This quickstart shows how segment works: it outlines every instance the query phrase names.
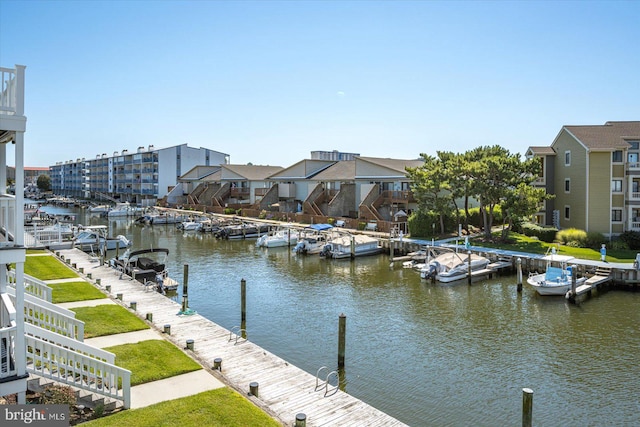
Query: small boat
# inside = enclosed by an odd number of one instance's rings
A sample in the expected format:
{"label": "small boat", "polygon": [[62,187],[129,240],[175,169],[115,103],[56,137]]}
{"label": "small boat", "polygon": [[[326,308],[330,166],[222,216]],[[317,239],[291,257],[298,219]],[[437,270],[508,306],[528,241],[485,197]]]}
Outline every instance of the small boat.
{"label": "small boat", "polygon": [[382,252],[382,248],[379,243],[378,239],[362,234],[342,234],[342,235],[334,237],[325,245],[320,253],[320,256],[333,259],[346,259],[377,254]]}
{"label": "small boat", "polygon": [[107,213],[111,208],[111,207],[112,206],[104,204],[106,205],[99,205],[93,206],[88,209],[89,213],[95,215],[102,215]]}
{"label": "small boat", "polygon": [[[574,271],[573,267],[566,264],[575,258],[571,256],[559,255],[556,252],[554,247],[550,254],[544,256],[542,259],[546,261],[546,271],[543,273],[530,273],[527,282],[530,285],[541,295],[560,295],[564,296],[571,289]],[[586,277],[576,277],[576,286],[579,286],[586,281]]]}
{"label": "small boat", "polygon": [[108,211],[106,215],[110,218],[135,216],[143,212],[144,209],[131,206],[129,202],[118,202],[113,208]]}
{"label": "small boat", "polygon": [[122,257],[111,260],[110,265],[122,273],[131,277],[146,286],[151,287],[159,292],[164,293],[177,290],[178,283],[169,277],[166,265],[166,261],[168,257],[169,250],[165,248],[151,248],[142,250],[130,251],[128,250]]}
{"label": "small boat", "polygon": [[282,227],[261,236],[260,236],[256,242],[256,247],[275,248],[273,247],[295,246],[298,241],[299,236],[297,231],[292,229],[289,227]]}
{"label": "small boat", "polygon": [[217,238],[232,239],[257,238],[268,233],[270,227],[266,224],[246,223],[242,223],[240,224],[236,224],[223,226],[214,232]]}
{"label": "small boat", "polygon": [[178,229],[184,231],[202,231],[203,227],[203,223],[196,221],[186,221],[179,223],[177,226]]}
{"label": "small boat", "polygon": [[330,224],[314,224],[307,227],[300,232],[297,243],[292,250],[295,254],[319,254],[327,243],[330,238],[330,230],[334,227]]}
{"label": "small boat", "polygon": [[472,273],[486,268],[489,263],[489,259],[476,254],[464,254],[452,251],[442,253],[427,261],[420,271],[421,278],[428,279],[435,278],[438,282],[447,283],[467,278],[470,262]]}
{"label": "small boat", "polygon": [[131,241],[123,235],[118,235],[115,237],[107,237],[107,225],[98,225],[96,226],[86,226],[79,230],[72,240],[74,246],[84,251],[95,252],[93,251],[101,252],[107,250],[114,250],[118,248],[124,249],[131,246]]}

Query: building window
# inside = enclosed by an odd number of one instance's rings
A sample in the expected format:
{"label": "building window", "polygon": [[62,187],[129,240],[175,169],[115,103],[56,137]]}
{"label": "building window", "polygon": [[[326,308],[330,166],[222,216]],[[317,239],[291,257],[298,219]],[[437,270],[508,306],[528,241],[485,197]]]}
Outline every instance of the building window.
{"label": "building window", "polygon": [[622,210],[620,209],[612,209],[611,218],[612,222],[622,222]]}
{"label": "building window", "polygon": [[565,166],[570,166],[571,162],[571,153],[570,151],[566,151],[565,154]]}
{"label": "building window", "polygon": [[565,180],[565,193],[569,193],[570,191],[570,179],[568,178],[566,179]]}
{"label": "building window", "polygon": [[570,220],[570,208],[569,206],[565,206],[564,211],[564,219],[566,220]]}
{"label": "building window", "polygon": [[612,185],[611,190],[613,192],[622,192],[622,180],[617,180],[617,179],[612,181]]}
{"label": "building window", "polygon": [[632,149],[636,150],[640,149],[640,141],[628,141],[628,142],[630,145],[630,149]]}
{"label": "building window", "polygon": [[623,158],[623,152],[619,150],[618,151],[614,151],[612,154],[612,162],[617,163],[621,163]]}
{"label": "building window", "polygon": [[637,153],[628,153],[628,163],[632,165],[629,166],[636,167],[638,162],[638,158],[639,154]]}

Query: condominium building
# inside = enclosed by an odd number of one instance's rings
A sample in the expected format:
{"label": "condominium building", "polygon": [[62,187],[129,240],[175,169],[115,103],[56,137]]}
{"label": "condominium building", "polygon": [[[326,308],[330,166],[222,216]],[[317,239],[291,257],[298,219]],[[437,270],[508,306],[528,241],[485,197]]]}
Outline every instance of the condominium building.
{"label": "condominium building", "polygon": [[550,147],[529,147],[526,156],[540,158],[543,165],[543,171],[537,185],[544,186],[549,194],[555,194],[555,199],[547,203],[538,216],[539,221],[545,225],[552,225],[558,228],[576,228],[591,232],[598,232],[608,236],[615,236],[627,230],[640,231],[640,121],[611,121],[601,125],[563,126]]}
{"label": "condominium building", "polygon": [[126,150],[108,155],[106,153],[98,155],[93,159],[78,159],[74,161],[60,162],[50,168],[51,183],[53,192],[59,195],[95,199],[103,198],[124,200],[144,206],[154,205],[158,199],[168,194],[178,181],[179,177],[197,165],[217,165],[229,163],[229,155],[204,148],[193,148],[184,144],[156,150],[153,145],[142,147],[133,152]]}

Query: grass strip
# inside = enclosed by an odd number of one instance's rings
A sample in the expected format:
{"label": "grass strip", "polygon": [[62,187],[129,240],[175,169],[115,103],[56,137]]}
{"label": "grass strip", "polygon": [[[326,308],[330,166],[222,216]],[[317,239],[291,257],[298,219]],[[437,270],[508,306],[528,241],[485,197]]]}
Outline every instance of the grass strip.
{"label": "grass strip", "polygon": [[91,338],[96,337],[136,331],[140,330],[149,329],[149,326],[135,315],[119,305],[113,304],[104,304],[92,307],[78,307],[70,309],[76,313],[76,318],[85,322],[85,338]]}
{"label": "grass strip", "polygon": [[52,290],[52,302],[56,304],[59,303],[101,299],[106,298],[106,295],[89,283],[84,281],[77,281],[73,282],[68,282],[52,284],[47,284]]}
{"label": "grass strip", "polygon": [[26,274],[41,280],[50,280],[74,278],[79,277],[77,273],[53,256],[27,256],[24,267]]}
{"label": "grass strip", "polygon": [[175,426],[186,427],[281,427],[281,425],[245,398],[238,393],[225,387],[190,396],[156,404],[145,408],[124,411],[107,417],[97,419],[83,424],[89,427],[123,426],[128,425],[139,427]]}
{"label": "grass strip", "polygon": [[160,380],[202,369],[202,367],[173,344],[163,339],[142,341],[134,344],[125,344],[104,348],[116,355],[116,365],[132,371],[131,382],[132,386],[154,381]]}

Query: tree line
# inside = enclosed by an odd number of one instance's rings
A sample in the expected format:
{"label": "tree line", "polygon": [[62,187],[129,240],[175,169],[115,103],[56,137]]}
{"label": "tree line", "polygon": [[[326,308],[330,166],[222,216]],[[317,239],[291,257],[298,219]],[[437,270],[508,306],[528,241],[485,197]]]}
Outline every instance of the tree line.
{"label": "tree line", "polygon": [[479,204],[485,236],[491,238],[495,210],[499,206],[505,223],[504,233],[513,228],[514,224],[535,214],[543,201],[555,196],[547,194],[545,188],[538,188],[531,185],[539,176],[542,169],[541,159],[535,158],[522,160],[519,154],[511,152],[500,145],[479,147],[464,153],[455,153],[447,151],[438,151],[436,156],[421,154],[424,164],[418,167],[405,169],[412,181],[411,187],[418,204],[418,211],[424,213],[433,212],[438,217],[441,235],[445,233],[445,217],[453,211],[458,224],[462,224],[465,230],[469,231],[469,205],[471,200],[476,200]]}

